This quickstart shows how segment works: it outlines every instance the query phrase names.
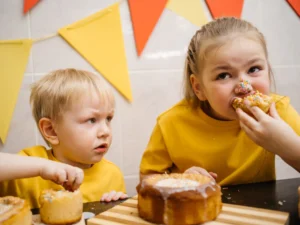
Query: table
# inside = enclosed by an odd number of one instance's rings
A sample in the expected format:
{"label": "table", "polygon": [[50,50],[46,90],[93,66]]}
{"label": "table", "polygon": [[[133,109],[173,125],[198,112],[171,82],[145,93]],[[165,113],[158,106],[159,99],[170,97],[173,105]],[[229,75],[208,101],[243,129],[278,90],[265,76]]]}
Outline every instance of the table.
{"label": "table", "polygon": [[[222,187],[222,194],[223,192],[222,200],[224,203],[235,204],[254,207],[289,212],[290,214],[290,220],[289,224],[292,225],[300,224],[300,220],[298,216],[298,194],[297,190],[300,185],[300,178],[295,178],[293,179],[289,179],[258,183],[239,185]],[[110,202],[112,203],[94,202],[84,203],[83,208],[84,212],[92,212],[96,215],[109,209],[123,201]]]}

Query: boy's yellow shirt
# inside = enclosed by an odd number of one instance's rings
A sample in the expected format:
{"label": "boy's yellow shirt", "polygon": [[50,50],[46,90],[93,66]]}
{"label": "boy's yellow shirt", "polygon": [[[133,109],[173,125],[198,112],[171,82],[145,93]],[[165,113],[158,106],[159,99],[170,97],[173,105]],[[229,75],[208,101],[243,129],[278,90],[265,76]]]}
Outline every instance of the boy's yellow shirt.
{"label": "boy's yellow shirt", "polygon": [[[143,155],[140,166],[140,172],[143,174],[173,172],[183,172],[187,169],[193,166],[201,167],[210,172],[214,172],[218,174],[217,182],[221,185],[227,185],[275,180],[275,155],[262,148],[253,142],[240,127],[238,121],[222,121],[216,120],[208,116],[199,108],[193,108],[184,100],[159,116],[148,145]],[[286,122],[300,135],[300,117],[290,104],[289,98],[277,95],[271,95],[276,103],[276,108],[282,119]]]}
{"label": "boy's yellow shirt", "polygon": [[[101,198],[104,193],[109,192],[113,190],[117,191],[126,192],[125,187],[124,179],[122,174],[120,170],[116,165],[109,161],[103,158],[100,162],[96,163],[90,168],[84,170],[84,179],[82,185],[80,186],[80,190],[82,193],[84,202],[100,201]],[[47,180],[45,180],[40,177],[34,177],[32,178],[18,179],[4,182],[0,183],[0,196],[4,196],[11,195],[20,197],[27,200],[30,204],[31,208],[39,208],[39,202],[38,200],[41,192],[45,189],[62,189],[63,187],[52,182]],[[53,155],[51,151],[42,146],[36,146],[31,148],[25,149],[19,152],[20,155],[28,156],[32,156],[44,158],[55,161],[58,161]]]}

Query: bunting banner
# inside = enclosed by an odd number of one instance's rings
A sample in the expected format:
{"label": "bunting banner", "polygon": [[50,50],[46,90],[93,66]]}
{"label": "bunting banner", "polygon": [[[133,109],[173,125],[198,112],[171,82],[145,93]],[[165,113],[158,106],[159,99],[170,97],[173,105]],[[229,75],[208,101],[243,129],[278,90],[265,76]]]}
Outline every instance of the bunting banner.
{"label": "bunting banner", "polygon": [[0,137],[3,143],[5,143],[12,118],[14,110],[23,79],[23,76],[25,72],[32,44],[32,41],[28,39],[24,39],[22,40],[18,40],[0,41],[0,97],[2,106],[0,112]]}
{"label": "bunting banner", "polygon": [[119,3],[117,3],[107,8],[72,24],[62,28],[58,31],[61,36],[84,58],[100,73],[128,100],[132,102],[132,95],[128,71],[123,37],[121,23],[119,8]]}
{"label": "bunting banner", "polygon": [[23,5],[23,13],[25,14],[39,2],[41,0],[24,0]]}
{"label": "bunting banner", "polygon": [[151,34],[161,15],[165,7],[168,0],[128,0],[129,7],[133,28],[137,52],[140,57],[144,48]]}
{"label": "bunting banner", "polygon": [[239,18],[241,17],[244,1],[245,0],[205,0],[208,7],[213,18],[215,19],[221,17],[230,16]]}
{"label": "bunting banner", "polygon": [[168,5],[167,3],[167,8],[181,16],[185,18],[195,25],[199,27],[200,27],[208,22],[206,17],[202,6],[200,0],[190,0],[186,1],[178,0],[169,0]]}
{"label": "bunting banner", "polygon": [[287,1],[299,17],[300,17],[300,0],[287,0]]}

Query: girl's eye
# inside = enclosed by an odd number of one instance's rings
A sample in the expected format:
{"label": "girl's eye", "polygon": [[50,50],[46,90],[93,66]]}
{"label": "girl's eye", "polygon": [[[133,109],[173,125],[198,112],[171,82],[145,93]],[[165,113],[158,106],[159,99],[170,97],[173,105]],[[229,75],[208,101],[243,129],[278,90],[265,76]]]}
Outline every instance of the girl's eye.
{"label": "girl's eye", "polygon": [[260,68],[256,66],[255,67],[251,67],[249,70],[249,73],[253,73],[261,71],[260,70]]}
{"label": "girl's eye", "polygon": [[228,79],[230,75],[227,73],[222,73],[217,76],[217,80],[223,80]]}
{"label": "girl's eye", "polygon": [[90,118],[88,121],[89,123],[94,124],[96,122],[96,118]]}

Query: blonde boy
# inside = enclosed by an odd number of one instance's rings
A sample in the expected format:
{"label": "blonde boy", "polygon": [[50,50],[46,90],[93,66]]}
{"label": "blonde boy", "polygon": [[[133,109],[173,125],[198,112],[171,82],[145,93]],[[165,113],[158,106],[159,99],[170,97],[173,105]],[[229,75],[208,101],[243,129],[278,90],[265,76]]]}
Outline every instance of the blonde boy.
{"label": "blonde boy", "polygon": [[[35,156],[65,163],[83,169],[84,173],[84,179],[80,188],[85,202],[102,200],[108,201],[126,198],[124,181],[122,173],[117,166],[105,159],[103,157],[110,147],[112,139],[111,126],[111,121],[114,115],[115,102],[111,89],[103,83],[100,77],[89,72],[73,69],[67,69],[54,71],[45,76],[33,85],[30,100],[32,108],[32,112],[40,132],[50,148],[49,150],[42,146],[36,146],[22,150],[19,154],[27,156]],[[22,179],[0,183],[0,196],[7,195],[13,195],[28,199],[32,208],[39,207],[38,199],[42,190],[50,188],[61,188],[63,187],[49,181],[44,180],[39,177]]]}

